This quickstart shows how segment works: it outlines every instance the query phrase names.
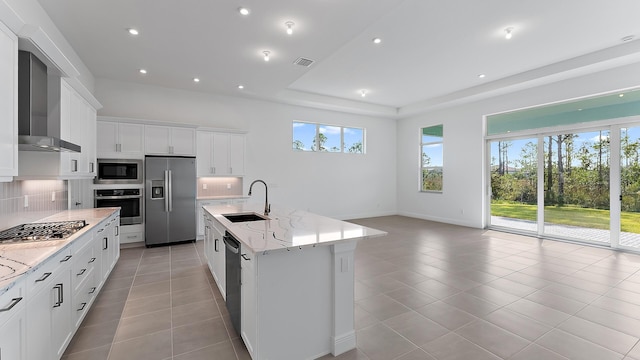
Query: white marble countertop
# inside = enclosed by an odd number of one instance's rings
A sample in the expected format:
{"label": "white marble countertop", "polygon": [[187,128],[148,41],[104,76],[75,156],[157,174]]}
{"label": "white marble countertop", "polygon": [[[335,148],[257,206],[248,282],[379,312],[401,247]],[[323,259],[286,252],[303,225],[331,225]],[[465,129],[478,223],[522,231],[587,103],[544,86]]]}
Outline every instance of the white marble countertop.
{"label": "white marble countertop", "polygon": [[245,213],[255,213],[263,216],[264,207],[256,204],[235,204],[233,205],[207,206],[203,208],[211,215],[237,239],[257,254],[270,251],[321,245],[321,246],[334,244],[342,241],[362,239],[387,235],[386,232],[331,218],[299,210],[287,208],[272,204],[271,212],[268,216],[269,220],[233,223],[226,219],[222,214]]}
{"label": "white marble countertop", "polygon": [[121,208],[96,208],[94,209],[66,210],[35,222],[43,222],[70,221],[75,220],[84,220],[88,225],[78,231],[68,238],[63,240],[56,240],[37,242],[15,243],[4,244],[0,245],[0,295],[10,289],[18,278],[31,272],[36,270],[43,261],[63,250],[70,246],[74,240],[89,231],[102,221],[110,216]]}
{"label": "white marble countertop", "polygon": [[198,202],[199,201],[214,200],[237,199],[245,199],[249,198],[248,196],[240,195],[222,195],[218,196],[201,196],[197,197]]}

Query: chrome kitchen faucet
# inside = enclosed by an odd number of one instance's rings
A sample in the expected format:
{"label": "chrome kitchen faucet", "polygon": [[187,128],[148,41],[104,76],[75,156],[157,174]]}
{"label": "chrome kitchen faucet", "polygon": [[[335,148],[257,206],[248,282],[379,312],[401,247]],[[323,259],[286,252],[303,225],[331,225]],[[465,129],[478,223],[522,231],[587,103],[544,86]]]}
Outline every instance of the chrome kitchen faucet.
{"label": "chrome kitchen faucet", "polygon": [[249,189],[248,195],[251,196],[252,194],[252,187],[256,182],[260,182],[264,184],[265,188],[265,204],[264,215],[268,217],[270,210],[270,205],[268,202],[268,187],[266,183],[262,180],[257,180],[253,181],[250,186]]}

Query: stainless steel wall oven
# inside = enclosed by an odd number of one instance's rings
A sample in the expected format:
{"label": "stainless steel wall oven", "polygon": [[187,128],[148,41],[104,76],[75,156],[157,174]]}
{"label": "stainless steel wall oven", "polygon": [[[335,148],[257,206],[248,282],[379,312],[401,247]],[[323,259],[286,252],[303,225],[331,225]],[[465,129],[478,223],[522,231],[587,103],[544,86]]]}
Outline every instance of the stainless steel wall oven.
{"label": "stainless steel wall oven", "polygon": [[95,190],[95,208],[106,207],[120,207],[120,225],[126,225],[141,224],[143,219],[143,205],[142,189],[138,188],[134,188],[130,189],[99,189]]}
{"label": "stainless steel wall oven", "polygon": [[95,184],[143,184],[143,164],[142,160],[132,159],[98,159],[97,162],[98,166],[97,171],[97,175],[94,181]]}

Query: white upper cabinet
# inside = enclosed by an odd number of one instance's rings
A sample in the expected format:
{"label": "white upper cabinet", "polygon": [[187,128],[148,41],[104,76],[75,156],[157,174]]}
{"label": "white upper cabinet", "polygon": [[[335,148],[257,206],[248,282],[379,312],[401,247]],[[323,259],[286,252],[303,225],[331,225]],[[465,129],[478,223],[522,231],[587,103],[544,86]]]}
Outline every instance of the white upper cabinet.
{"label": "white upper cabinet", "polygon": [[198,176],[202,177],[207,176],[238,176],[244,174],[245,138],[244,134],[225,133],[202,131],[198,131],[197,142],[197,162]]}
{"label": "white upper cabinet", "polygon": [[18,38],[0,21],[0,129],[0,155],[0,181],[12,181],[12,177],[18,175],[18,147],[17,138],[18,134],[17,111],[17,90]]}
{"label": "white upper cabinet", "polygon": [[192,156],[196,155],[196,133],[195,129],[189,128],[149,125],[145,125],[145,153],[149,155],[185,155]]}
{"label": "white upper cabinet", "polygon": [[144,158],[144,125],[140,124],[114,122],[106,121],[99,121],[97,124],[97,156],[100,158]]}

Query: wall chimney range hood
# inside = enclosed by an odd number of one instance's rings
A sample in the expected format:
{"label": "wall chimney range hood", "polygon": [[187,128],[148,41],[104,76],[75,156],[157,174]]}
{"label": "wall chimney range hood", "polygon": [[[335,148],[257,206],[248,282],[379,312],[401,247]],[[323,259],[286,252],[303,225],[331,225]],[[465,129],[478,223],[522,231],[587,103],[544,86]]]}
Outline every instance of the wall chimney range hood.
{"label": "wall chimney range hood", "polygon": [[47,66],[31,53],[26,51],[19,51],[18,78],[18,135],[19,150],[28,151],[81,152],[81,146],[60,139],[59,126],[54,126],[48,122],[47,77]]}

